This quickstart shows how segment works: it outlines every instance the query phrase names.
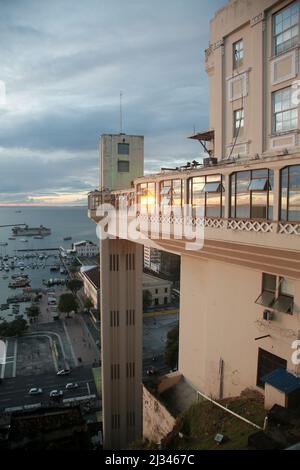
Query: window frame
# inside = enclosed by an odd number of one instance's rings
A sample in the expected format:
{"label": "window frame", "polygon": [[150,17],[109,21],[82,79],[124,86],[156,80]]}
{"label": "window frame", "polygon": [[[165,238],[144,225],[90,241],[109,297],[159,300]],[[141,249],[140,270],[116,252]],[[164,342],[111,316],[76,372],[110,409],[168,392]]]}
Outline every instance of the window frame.
{"label": "window frame", "polygon": [[[229,218],[234,219],[263,220],[272,221],[272,216],[270,218],[270,213],[272,208],[272,215],[274,206],[271,202],[273,198],[270,197],[274,191],[274,188],[271,184],[271,182],[274,177],[274,173],[272,169],[264,168],[260,170],[265,170],[267,175],[266,177],[260,176],[262,175],[255,176],[256,169],[237,172],[232,173],[230,176],[230,181],[229,188],[230,192],[229,199],[229,214],[230,214]],[[247,193],[249,195],[249,217],[243,217],[237,216],[237,198],[239,194],[246,194],[246,193],[238,193],[237,190],[238,179],[237,176],[240,173],[249,173],[249,183],[247,189]],[[267,197],[266,203],[266,207],[267,217],[263,218],[255,218],[252,216],[253,210],[253,193],[266,193]],[[266,190],[251,190],[249,189],[252,182],[256,180],[266,179]],[[234,195],[233,192],[233,185],[234,187]]]}
{"label": "window frame", "polygon": [[[245,112],[244,108],[239,108],[233,111],[233,138],[234,138],[240,135],[243,135],[244,131],[245,123]],[[241,113],[241,117],[239,118],[237,118],[237,113]],[[239,127],[238,127],[235,125],[239,122],[241,123]]]}
{"label": "window frame", "polygon": [[[193,185],[194,179],[199,178],[203,178],[203,188],[199,192],[204,195],[203,199],[204,205],[204,212],[203,216],[205,217],[219,219],[224,217],[225,209],[225,194],[224,179],[224,175],[220,174],[215,174],[211,175],[200,175],[189,178],[188,183],[188,189],[189,187],[188,196],[188,204],[190,204],[194,213],[194,207],[198,207],[193,203],[194,196]],[[208,198],[207,194],[213,195],[214,194],[220,198],[219,203],[219,214],[216,216],[212,216],[207,214],[207,209],[208,207],[207,202]],[[218,190],[214,192],[205,191],[205,186],[212,183],[218,183]],[[216,178],[215,180],[212,178]]]}
{"label": "window frame", "polygon": [[[232,58],[233,70],[235,70],[239,68],[239,67],[243,65],[244,57],[244,51],[245,53],[244,46],[244,42],[243,38],[240,38],[240,39],[232,43]],[[242,47],[237,50],[236,46],[239,44],[242,44]],[[239,57],[237,59],[236,55],[236,51],[238,53]],[[241,58],[240,56],[241,54],[242,56]]]}
{"label": "window frame", "polygon": [[[299,41],[299,12],[300,11],[299,6],[299,1],[297,0],[290,3],[274,13],[272,16],[272,52],[274,56],[277,56],[283,54],[291,49],[296,46]],[[276,17],[283,14],[283,12],[287,10],[293,6],[293,5],[297,5],[298,9],[298,22],[294,25],[289,26],[288,28],[284,29],[279,33],[276,33]],[[276,40],[279,36],[284,34],[291,30],[298,25],[298,34],[283,42],[281,44],[287,43],[289,40],[291,44],[287,47],[279,51],[277,50],[278,46],[276,43]],[[289,18],[292,16],[290,14]],[[280,22],[283,23],[283,21]]]}
{"label": "window frame", "polygon": [[[272,117],[271,122],[272,120],[272,134],[274,135],[278,135],[294,131],[298,128],[298,123],[299,119],[298,112],[298,105],[293,104],[292,101],[292,88],[293,87],[289,86],[273,91],[271,94]],[[290,127],[286,129],[277,130],[277,119],[276,119],[279,114],[283,114],[285,113],[294,111],[295,110],[297,114],[296,120],[297,118],[296,126],[294,127]],[[291,91],[290,92],[290,99],[289,108],[285,109],[281,109],[281,110],[276,112],[275,109],[275,104],[276,94],[283,92],[287,90]],[[284,119],[280,120],[283,124],[284,120]],[[291,117],[289,121],[292,121]]]}
{"label": "window frame", "polygon": [[[289,222],[296,223],[300,223],[300,220],[295,220],[290,218],[290,213],[289,215],[290,209],[290,169],[298,166],[300,171],[300,165],[290,165],[284,167],[280,169],[280,184],[279,205],[279,214],[280,214],[279,218],[281,222],[285,223]],[[287,170],[287,176],[286,197],[286,216],[285,220],[282,216],[282,208],[283,206],[282,202],[283,195],[282,197],[283,191],[283,178],[284,174],[282,173]],[[299,206],[299,213],[300,211],[300,204]]]}

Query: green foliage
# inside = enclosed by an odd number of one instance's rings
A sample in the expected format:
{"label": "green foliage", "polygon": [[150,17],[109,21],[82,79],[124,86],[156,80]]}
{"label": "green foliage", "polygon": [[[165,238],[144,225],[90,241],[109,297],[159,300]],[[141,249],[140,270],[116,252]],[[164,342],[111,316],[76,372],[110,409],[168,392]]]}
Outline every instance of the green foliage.
{"label": "green foliage", "polygon": [[169,331],[167,336],[167,340],[165,352],[165,360],[167,365],[172,369],[178,365],[178,359],[179,337],[179,325],[177,325]]}
{"label": "green foliage", "polygon": [[21,336],[26,331],[27,327],[27,322],[23,319],[16,319],[11,322],[7,322],[5,321],[0,324],[0,337],[4,337]]}
{"label": "green foliage", "polygon": [[92,300],[88,297],[87,297],[84,302],[84,307],[87,311],[88,310],[94,307],[94,304]]}
{"label": "green foliage", "polygon": [[61,295],[59,299],[58,308],[59,312],[64,313],[66,313],[68,317],[71,311],[77,312],[78,308],[78,304],[73,294],[69,293],[66,293]]}
{"label": "green foliage", "polygon": [[67,287],[74,295],[83,287],[83,283],[82,280],[78,279],[72,279],[67,283]]}
{"label": "green foliage", "polygon": [[148,290],[143,290],[143,309],[144,311],[152,305],[152,295],[150,291]]}
{"label": "green foliage", "polygon": [[40,310],[38,305],[32,304],[31,306],[26,309],[26,314],[27,312],[28,317],[33,318],[35,318],[39,316],[40,312]]}

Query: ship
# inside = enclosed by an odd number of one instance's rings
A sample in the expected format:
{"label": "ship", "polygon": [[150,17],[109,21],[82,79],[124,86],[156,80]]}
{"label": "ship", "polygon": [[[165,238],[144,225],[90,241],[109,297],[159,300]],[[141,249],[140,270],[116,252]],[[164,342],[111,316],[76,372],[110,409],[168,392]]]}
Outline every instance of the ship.
{"label": "ship", "polygon": [[50,235],[51,233],[51,229],[43,226],[43,225],[38,226],[40,227],[30,227],[27,225],[23,226],[25,227],[16,226],[12,228],[13,235],[16,236],[41,236]]}
{"label": "ship", "polygon": [[72,240],[72,236],[66,236],[66,238],[65,236],[63,240],[66,241]]}

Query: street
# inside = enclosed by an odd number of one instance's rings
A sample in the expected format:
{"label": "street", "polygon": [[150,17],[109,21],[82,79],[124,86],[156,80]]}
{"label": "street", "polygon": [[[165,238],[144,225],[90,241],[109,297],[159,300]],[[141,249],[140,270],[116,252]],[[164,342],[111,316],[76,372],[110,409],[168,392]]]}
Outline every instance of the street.
{"label": "street", "polygon": [[[0,386],[0,409],[2,412],[9,408],[27,405],[33,405],[39,403],[46,404],[53,403],[49,398],[49,393],[53,390],[64,390],[64,399],[93,395],[97,395],[96,387],[91,369],[85,368],[75,368],[69,375],[61,376],[57,376],[55,372],[32,376],[20,376],[13,378],[3,380]],[[43,394],[35,396],[28,395],[29,390],[35,387],[42,388]],[[76,382],[80,386],[76,389],[70,390],[65,389],[66,383]]]}

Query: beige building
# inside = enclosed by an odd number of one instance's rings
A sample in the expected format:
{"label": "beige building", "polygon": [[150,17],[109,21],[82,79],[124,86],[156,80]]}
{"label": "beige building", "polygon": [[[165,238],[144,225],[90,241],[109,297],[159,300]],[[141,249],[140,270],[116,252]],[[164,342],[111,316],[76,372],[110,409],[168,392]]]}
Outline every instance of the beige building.
{"label": "beige building", "polygon": [[[142,244],[151,246],[153,235],[148,228],[155,223],[155,240],[160,249],[181,255],[181,280],[179,370],[188,382],[201,391],[216,398],[235,396],[248,387],[265,392],[266,406],[270,407],[277,399],[282,403],[293,402],[280,395],[290,379],[300,374],[300,366],[292,360],[293,342],[300,338],[300,162],[298,83],[299,78],[299,1],[249,0],[229,1],[211,20],[210,44],[205,54],[205,63],[210,83],[210,129],[190,137],[199,141],[209,153],[202,165],[189,165],[178,171],[167,172],[134,179],[134,192],[128,188],[128,205],[132,199],[141,206],[136,213],[140,231],[151,238],[137,241],[134,245]],[[178,231],[184,226],[203,229],[204,243],[200,250],[187,249],[187,236],[178,237]],[[95,209],[102,196],[91,193],[89,201],[89,215],[97,221]],[[171,237],[163,236],[166,222],[171,226]],[[177,209],[186,206],[189,211],[178,217]],[[112,191],[109,195],[116,205],[119,195]],[[159,212],[153,213],[153,203],[159,204]],[[204,214],[198,215],[199,206]]]}
{"label": "beige building", "polygon": [[145,273],[143,273],[143,291],[149,291],[151,295],[152,303],[152,307],[159,306],[169,305],[171,301],[171,296],[172,282],[162,279],[162,278]]}
{"label": "beige building", "polygon": [[86,298],[89,298],[93,303],[93,307],[98,310],[100,306],[99,298],[100,294],[100,281],[99,266],[94,266],[92,267],[83,267],[80,269],[80,273],[83,283],[84,294]]}

